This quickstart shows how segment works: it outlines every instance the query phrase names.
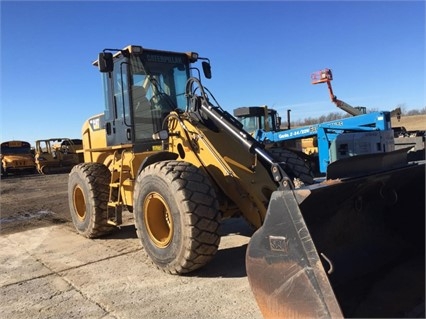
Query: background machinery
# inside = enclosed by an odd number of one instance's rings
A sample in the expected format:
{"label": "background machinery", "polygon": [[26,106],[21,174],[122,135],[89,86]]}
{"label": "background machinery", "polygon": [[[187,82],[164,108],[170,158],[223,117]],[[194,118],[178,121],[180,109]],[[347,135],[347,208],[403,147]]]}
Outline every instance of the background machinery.
{"label": "background machinery", "polygon": [[16,140],[6,141],[1,143],[0,155],[1,161],[1,175],[6,176],[11,173],[13,174],[24,173],[29,173],[33,174],[36,170],[36,168],[33,154],[31,152],[31,147],[30,143],[26,141]]}
{"label": "background machinery", "polygon": [[62,173],[70,171],[75,165],[83,162],[83,155],[76,152],[82,149],[82,139],[56,138],[49,138],[51,139],[37,140],[35,146],[35,159],[37,170],[40,174]]}
{"label": "background machinery", "polygon": [[362,107],[360,106],[354,107],[343,101],[339,99],[334,95],[333,90],[331,84],[333,77],[331,69],[326,68],[322,70],[315,72],[311,74],[311,84],[327,83],[328,90],[331,101],[336,104],[336,106],[351,115],[355,116],[367,113],[366,107]]}
{"label": "background machinery", "polygon": [[[333,92],[331,84],[332,74],[330,69],[325,69],[311,74],[312,84],[327,83],[331,100],[340,108],[352,116],[336,120],[299,127],[290,128],[290,120],[288,120],[288,129],[281,129],[281,118],[276,110],[270,109],[265,106],[240,107],[234,110],[234,115],[243,125],[246,130],[252,133],[253,137],[269,148],[290,149],[297,153],[309,163],[315,175],[327,173],[328,165],[340,159],[361,155],[386,152],[395,150],[394,135],[391,125],[391,112],[373,112],[367,113],[365,107],[353,107],[341,100],[337,99]],[[303,143],[307,138],[311,138],[318,151],[305,155]],[[363,165],[362,160],[358,164]]]}
{"label": "background machinery", "polygon": [[[255,106],[253,107],[242,107],[234,110],[234,116],[242,122],[244,126],[250,121],[257,124],[255,129],[252,134],[255,139],[264,144],[269,148],[289,148],[296,152],[303,158],[309,162],[315,173],[325,174],[329,164],[341,159],[359,155],[386,152],[395,150],[394,143],[394,135],[391,126],[389,112],[374,112],[322,123],[314,124],[306,126],[280,130],[280,118],[275,110],[267,109],[266,105],[261,107]],[[309,156],[301,154],[302,148],[302,140],[307,138],[313,138],[317,147],[318,152]],[[267,121],[270,123],[278,123],[268,127],[263,124],[265,121],[265,110],[266,108],[268,116]],[[288,144],[292,141],[296,141],[300,144]]]}
{"label": "background machinery", "polygon": [[[424,203],[411,200],[424,196],[424,165],[406,163],[406,153],[396,151],[373,156],[363,172],[347,170],[338,178],[297,185],[297,175],[303,175],[305,167],[296,157],[283,161],[278,160],[244,129],[239,121],[221,108],[211,93],[201,82],[201,73],[195,64],[200,60],[205,78],[211,78],[210,61],[193,52],[185,53],[147,49],[140,46],[129,46],[123,49],[105,49],[94,63],[102,73],[106,103],[104,112],[87,119],[82,128],[84,162],[75,166],[69,176],[69,200],[71,215],[77,231],[90,239],[107,234],[120,224],[122,211],[127,210],[134,214],[136,230],[146,254],[159,269],[172,274],[184,274],[200,268],[213,258],[220,242],[219,230],[221,219],[242,215],[256,230],[247,248],[246,265],[249,282],[264,317],[295,316],[319,317],[352,316],[384,310],[388,316],[388,304],[398,305],[388,298],[383,302],[366,303],[365,297],[368,290],[380,289],[381,283],[399,267],[404,268],[408,261],[414,278],[399,286],[397,298],[409,290],[411,297],[393,312],[415,309],[424,299],[424,271]],[[402,207],[406,215],[401,221]]]}

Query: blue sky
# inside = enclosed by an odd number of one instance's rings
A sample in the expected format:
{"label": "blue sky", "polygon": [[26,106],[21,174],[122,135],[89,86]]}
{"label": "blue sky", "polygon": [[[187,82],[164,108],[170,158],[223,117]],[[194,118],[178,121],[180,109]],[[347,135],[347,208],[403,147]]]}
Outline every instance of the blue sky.
{"label": "blue sky", "polygon": [[311,85],[310,73],[325,68],[332,68],[334,77],[333,89],[338,98],[354,106],[363,106],[376,110],[390,110],[401,104],[408,110],[426,107],[425,83],[425,1],[419,1],[270,1],[235,1],[186,1],[128,1],[44,1],[0,1],[1,20],[1,119],[0,140],[23,139],[33,144],[35,140],[54,137],[80,138],[82,123],[89,117],[103,111],[104,102],[100,72],[90,64],[104,48],[121,48],[131,44],[171,51],[195,51],[211,60],[213,79],[204,82],[224,109],[230,112],[237,107],[251,105],[267,105],[278,110],[284,119],[289,108],[293,119],[303,119],[340,111],[329,99],[326,85]]}

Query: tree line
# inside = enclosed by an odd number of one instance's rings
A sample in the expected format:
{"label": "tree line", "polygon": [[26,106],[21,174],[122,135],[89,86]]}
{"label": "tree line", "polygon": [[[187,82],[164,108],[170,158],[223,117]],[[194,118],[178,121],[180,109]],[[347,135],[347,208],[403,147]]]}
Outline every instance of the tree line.
{"label": "tree line", "polygon": [[[317,117],[308,117],[304,119],[300,120],[291,121],[291,126],[293,127],[306,126],[326,122],[333,121],[345,118],[351,117],[351,115],[340,112],[331,112],[331,113]],[[405,116],[422,115],[426,114],[426,107],[418,109],[407,110],[404,105],[398,105],[395,110],[399,109],[400,116]],[[287,119],[283,119],[281,127],[288,127]],[[368,109],[367,113],[375,112],[379,110],[373,109]]]}

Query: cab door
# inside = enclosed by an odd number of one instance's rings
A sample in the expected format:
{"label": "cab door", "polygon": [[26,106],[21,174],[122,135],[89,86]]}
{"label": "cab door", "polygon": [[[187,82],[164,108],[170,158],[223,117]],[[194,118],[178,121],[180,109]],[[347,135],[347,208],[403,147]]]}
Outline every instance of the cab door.
{"label": "cab door", "polygon": [[128,87],[128,64],[123,61],[123,59],[119,59],[114,64],[114,70],[110,73],[104,73],[105,107],[105,126],[107,138],[107,145],[110,146],[121,144],[127,144],[132,143],[132,132],[130,106],[130,99]]}

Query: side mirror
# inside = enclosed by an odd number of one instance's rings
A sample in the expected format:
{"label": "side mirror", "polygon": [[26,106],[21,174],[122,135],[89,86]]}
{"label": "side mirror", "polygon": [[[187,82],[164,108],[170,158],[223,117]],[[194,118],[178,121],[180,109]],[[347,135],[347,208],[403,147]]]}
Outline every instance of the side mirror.
{"label": "side mirror", "polygon": [[155,140],[167,140],[169,136],[168,131],[166,130],[161,130],[157,132],[152,135],[152,138]]}
{"label": "side mirror", "polygon": [[113,71],[113,57],[112,53],[108,52],[103,52],[98,54],[98,67],[100,72],[104,73],[108,73]]}
{"label": "side mirror", "polygon": [[207,79],[211,79],[212,75],[211,72],[211,68],[210,63],[209,63],[205,61],[203,61],[202,64],[203,71],[204,75]]}

